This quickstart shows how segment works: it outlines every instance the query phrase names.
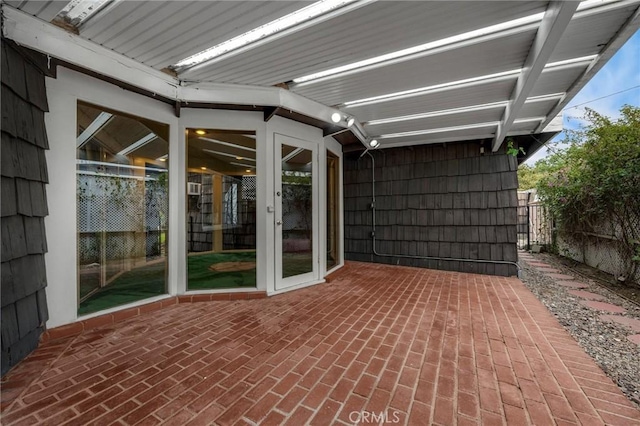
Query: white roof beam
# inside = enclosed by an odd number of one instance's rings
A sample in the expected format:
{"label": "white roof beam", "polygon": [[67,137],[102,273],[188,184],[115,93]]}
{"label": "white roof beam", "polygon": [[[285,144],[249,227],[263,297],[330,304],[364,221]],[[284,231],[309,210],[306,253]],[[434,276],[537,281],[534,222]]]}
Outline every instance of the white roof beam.
{"label": "white roof beam", "polygon": [[603,49],[601,53],[594,59],[585,71],[573,84],[567,91],[565,95],[547,115],[547,119],[542,122],[535,130],[536,134],[542,132],[562,110],[566,105],[595,75],[600,70],[637,30],[640,25],[640,6],[635,11],[622,27]]}
{"label": "white roof beam", "polygon": [[504,115],[498,126],[495,138],[492,143],[492,150],[497,152],[505,138],[548,61],[569,24],[580,2],[570,1],[552,1],[548,7],[537,33],[522,71],[518,79],[509,104],[506,108]]}

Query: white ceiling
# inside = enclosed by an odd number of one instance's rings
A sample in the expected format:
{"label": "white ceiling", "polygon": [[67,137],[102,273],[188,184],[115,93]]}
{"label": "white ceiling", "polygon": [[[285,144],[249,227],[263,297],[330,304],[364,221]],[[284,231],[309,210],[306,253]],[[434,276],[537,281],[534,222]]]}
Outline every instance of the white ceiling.
{"label": "white ceiling", "polygon": [[[552,46],[543,47],[544,63],[533,63],[542,66],[555,62],[594,55],[581,63],[532,73],[534,79],[523,94],[516,90],[518,79],[524,79],[532,59],[542,60],[536,50],[540,31],[537,24],[490,37],[485,41],[476,41],[425,53],[408,59],[308,84],[291,84],[295,78],[543,12],[551,6],[548,1],[364,1],[335,16],[276,39],[263,41],[258,46],[188,70],[178,70],[178,78],[193,81],[268,86],[286,82],[293,92],[330,106],[335,106],[356,117],[370,138],[380,136],[382,147],[390,146],[493,137],[498,130],[497,121],[508,128],[506,134],[539,133],[588,80],[640,26],[638,14],[639,1],[602,2],[595,7],[576,11],[547,40]],[[307,2],[276,1],[121,1],[110,4],[78,28],[81,37],[159,70],[167,68],[194,54],[311,4]],[[520,74],[463,85],[453,85],[402,99],[358,106],[344,106],[345,102],[403,91],[440,85],[523,68]],[[67,2],[28,0],[4,2],[46,21],[51,21]],[[469,111],[445,113],[430,117],[373,125],[368,121],[501,102],[503,106]],[[511,111],[510,121],[505,104],[518,107],[517,100],[558,93],[566,95],[542,102],[527,102]],[[384,135],[424,130],[424,134],[402,137],[388,137]],[[545,117],[544,121],[521,121],[532,117]],[[552,22],[545,17],[545,25]]]}

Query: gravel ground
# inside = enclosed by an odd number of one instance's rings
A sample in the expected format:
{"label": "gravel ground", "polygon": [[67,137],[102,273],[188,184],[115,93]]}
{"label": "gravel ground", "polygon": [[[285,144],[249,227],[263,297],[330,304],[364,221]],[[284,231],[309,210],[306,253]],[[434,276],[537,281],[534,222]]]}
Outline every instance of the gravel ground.
{"label": "gravel ground", "polygon": [[[559,285],[551,278],[547,277],[522,259],[520,263],[523,268],[522,281],[550,311],[582,347],[635,405],[640,409],[640,346],[628,340],[627,336],[633,334],[632,330],[622,325],[600,319],[600,315],[611,313],[597,311],[579,304],[583,299],[568,293],[569,288]],[[550,262],[548,255],[533,255],[537,260],[544,261],[563,273],[574,276],[576,280],[587,284],[589,288],[581,289],[607,297],[604,301],[624,308],[628,311],[622,315],[640,320],[640,307],[599,285],[593,280],[578,276],[559,262]]]}

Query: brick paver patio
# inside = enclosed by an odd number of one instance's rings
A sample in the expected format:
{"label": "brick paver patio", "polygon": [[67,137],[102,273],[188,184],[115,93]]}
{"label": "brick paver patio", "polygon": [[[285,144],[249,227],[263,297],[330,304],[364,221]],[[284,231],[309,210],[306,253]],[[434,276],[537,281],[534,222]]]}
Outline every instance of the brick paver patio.
{"label": "brick paver patio", "polygon": [[46,343],[10,374],[4,386],[34,380],[2,412],[2,424],[221,424],[365,424],[370,423],[471,425],[640,424],[640,412],[634,407],[520,281],[516,279],[350,262],[330,283],[261,300],[252,300],[177,304],[111,325],[84,332],[79,336]]}

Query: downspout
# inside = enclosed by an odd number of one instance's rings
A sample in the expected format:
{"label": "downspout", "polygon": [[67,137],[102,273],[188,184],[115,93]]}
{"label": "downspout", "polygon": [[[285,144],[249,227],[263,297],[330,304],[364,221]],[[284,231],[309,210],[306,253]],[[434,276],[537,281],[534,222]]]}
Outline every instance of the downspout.
{"label": "downspout", "polygon": [[375,183],[375,159],[371,152],[367,149],[361,156],[360,159],[364,154],[368,154],[371,158],[372,162],[372,201],[371,205],[372,215],[372,230],[371,234],[372,242],[372,253],[377,256],[386,257],[411,259],[432,260],[453,261],[473,263],[482,263],[499,264],[512,265],[516,267],[518,278],[521,278],[521,269],[517,262],[503,261],[472,259],[466,259],[446,257],[423,256],[411,255],[404,255],[380,253],[376,250],[376,206]]}

